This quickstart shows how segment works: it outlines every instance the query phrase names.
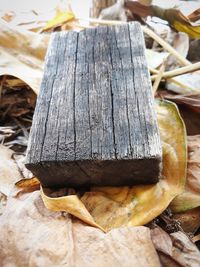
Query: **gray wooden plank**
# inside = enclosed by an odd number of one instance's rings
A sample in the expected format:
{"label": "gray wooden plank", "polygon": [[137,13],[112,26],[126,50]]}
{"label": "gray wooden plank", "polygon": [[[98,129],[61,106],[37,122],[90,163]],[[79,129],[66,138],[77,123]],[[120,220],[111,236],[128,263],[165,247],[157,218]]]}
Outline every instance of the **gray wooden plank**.
{"label": "gray wooden plank", "polygon": [[112,102],[110,74],[110,64],[108,60],[108,56],[109,49],[108,44],[105,39],[107,31],[107,27],[100,27],[94,33],[93,49],[94,71],[93,77],[94,85],[90,90],[90,118],[92,129],[92,158],[101,159],[115,159],[115,145],[113,128],[112,107]]}
{"label": "gray wooden plank", "polygon": [[51,102],[52,94],[53,89],[54,77],[57,71],[59,58],[57,55],[58,41],[59,36],[55,35],[52,35],[48,48],[47,54],[45,59],[45,63],[43,79],[41,84],[40,95],[37,100],[37,104],[35,109],[30,137],[27,152],[27,161],[36,162],[41,161],[42,150],[47,123],[49,108],[49,103]]}
{"label": "gray wooden plank", "polygon": [[[137,142],[135,147],[140,148],[143,146],[143,149],[140,149],[139,153],[137,156],[138,158],[149,157],[156,157],[161,154],[161,146],[158,127],[156,120],[156,115],[153,106],[153,98],[152,94],[150,76],[148,71],[144,48],[145,48],[144,40],[140,25],[139,23],[129,23],[128,27],[130,35],[131,53],[131,58],[133,66],[134,94],[135,92],[136,103],[135,107],[137,107],[139,120],[140,120],[140,131],[139,131],[142,136],[137,138],[140,143]],[[131,133],[135,132],[134,122],[131,125],[132,128]]]}
{"label": "gray wooden plank", "polygon": [[159,178],[162,152],[155,112],[153,108],[153,100],[149,75],[144,52],[144,42],[141,29],[138,23],[124,25],[87,29],[78,33],[73,31],[57,33],[52,35],[46,59],[45,69],[34,117],[27,154],[27,165],[42,181],[44,185],[57,185],[64,184],[69,186],[98,185],[118,185],[155,182]]}
{"label": "gray wooden plank", "polygon": [[90,126],[89,103],[89,73],[88,50],[88,46],[87,48],[88,43],[85,31],[79,33],[77,48],[76,70],[75,73],[76,73],[74,90],[75,100],[75,108],[74,106],[75,112],[74,117],[76,141],[75,146],[75,160],[82,160],[87,159],[91,157],[91,135]]}
{"label": "gray wooden plank", "polygon": [[56,161],[73,160],[75,159],[75,144],[76,140],[75,131],[75,124],[74,120],[75,108],[75,90],[76,70],[77,50],[78,32],[69,32],[64,34],[63,37],[65,44],[65,51],[66,55],[61,55],[64,59],[62,75],[63,85],[61,89],[61,93],[58,97],[60,100],[60,108],[59,106],[60,111],[58,119],[59,123],[58,127],[59,129],[58,143]]}

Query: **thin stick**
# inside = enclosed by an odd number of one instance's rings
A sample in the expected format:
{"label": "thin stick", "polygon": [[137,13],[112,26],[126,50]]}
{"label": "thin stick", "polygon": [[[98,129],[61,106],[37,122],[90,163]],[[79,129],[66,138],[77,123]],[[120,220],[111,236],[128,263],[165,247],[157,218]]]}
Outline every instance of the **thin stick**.
{"label": "thin stick", "polygon": [[142,26],[143,32],[150,36],[152,38],[167,50],[167,51],[175,56],[181,65],[186,66],[191,65],[191,62],[186,59],[182,56],[170,45],[159,36],[150,29],[146,27]]}
{"label": "thin stick", "polygon": [[150,67],[148,67],[150,72],[154,74],[158,74],[159,72],[159,71]]}
{"label": "thin stick", "polygon": [[154,96],[157,90],[163,75],[165,68],[165,66],[164,61],[160,68],[159,73],[155,76],[157,76],[154,83],[152,88],[153,92],[153,94]]}
{"label": "thin stick", "polygon": [[171,78],[167,80],[169,81],[167,82],[171,82],[175,84],[186,91],[190,92],[188,93],[194,92],[199,93],[199,90],[189,86],[183,83],[182,83],[175,78]]}
{"label": "thin stick", "polygon": [[127,22],[115,20],[105,20],[93,18],[78,18],[78,20],[88,21],[93,24],[108,25],[118,25],[127,24]]}
{"label": "thin stick", "polygon": [[[174,77],[180,75],[185,74],[191,72],[193,72],[200,69],[200,62],[197,62],[197,63],[189,65],[190,66],[187,66],[180,68],[170,71],[164,72],[162,78],[166,78],[165,79]],[[158,75],[153,75],[152,77],[151,75],[151,80],[155,80],[157,76]]]}

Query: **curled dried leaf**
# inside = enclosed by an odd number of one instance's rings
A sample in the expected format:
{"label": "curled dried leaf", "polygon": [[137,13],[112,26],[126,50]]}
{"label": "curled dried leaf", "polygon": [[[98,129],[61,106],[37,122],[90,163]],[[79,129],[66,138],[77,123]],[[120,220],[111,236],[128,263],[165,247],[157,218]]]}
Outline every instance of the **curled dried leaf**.
{"label": "curled dried leaf", "polygon": [[129,187],[93,187],[90,192],[86,192],[80,199],[75,195],[53,198],[46,196],[42,190],[42,196],[46,207],[52,210],[64,210],[70,213],[88,223],[94,226],[100,226],[107,231],[120,226],[131,226],[142,225],[147,223],[156,217],[165,210],[174,197],[181,193],[184,189],[186,165],[186,149],[185,130],[183,122],[180,117],[176,105],[166,101],[158,101],[156,107],[161,137],[163,144],[163,168],[162,177],[158,183],[153,185],[145,185]]}
{"label": "curled dried leaf", "polygon": [[103,230],[103,228],[96,223],[91,215],[85,207],[84,205],[78,197],[77,195],[71,195],[60,197],[54,197],[48,196],[48,191],[44,189],[41,186],[41,195],[45,205],[49,210],[54,211],[65,211],[71,214],[85,222],[91,225],[99,228]]}

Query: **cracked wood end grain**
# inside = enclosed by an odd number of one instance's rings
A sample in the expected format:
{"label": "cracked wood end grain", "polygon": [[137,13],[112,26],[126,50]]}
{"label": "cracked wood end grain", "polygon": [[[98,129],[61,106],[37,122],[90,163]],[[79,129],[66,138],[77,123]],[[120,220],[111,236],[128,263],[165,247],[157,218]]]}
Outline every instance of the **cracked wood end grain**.
{"label": "cracked wood end grain", "polygon": [[122,185],[145,184],[157,182],[160,174],[162,154],[159,134],[153,100],[151,84],[144,53],[145,49],[144,40],[139,23],[132,23],[127,25],[97,27],[78,32],[71,31],[67,32],[58,32],[52,34],[46,57],[44,72],[33,120],[26,160],[26,165],[41,181],[44,186],[55,186]]}

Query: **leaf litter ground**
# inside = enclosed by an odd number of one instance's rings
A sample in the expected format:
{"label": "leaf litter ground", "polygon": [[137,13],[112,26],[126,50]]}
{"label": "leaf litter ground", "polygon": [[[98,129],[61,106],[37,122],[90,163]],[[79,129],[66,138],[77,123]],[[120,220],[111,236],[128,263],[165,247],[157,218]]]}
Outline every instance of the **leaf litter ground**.
{"label": "leaf litter ground", "polygon": [[[72,189],[64,189],[59,192],[45,189],[40,195],[39,188],[39,182],[36,177],[29,180],[33,175],[23,166],[23,161],[36,100],[36,96],[31,89],[38,93],[39,81],[42,74],[41,64],[29,64],[33,57],[32,50],[36,61],[43,60],[49,35],[33,34],[5,24],[0,35],[4,38],[0,45],[3,46],[4,55],[9,54],[10,62],[5,55],[6,68],[2,73],[1,84],[1,104],[0,113],[2,124],[0,131],[0,137],[3,144],[1,150],[1,190],[0,201],[1,215],[0,223],[4,232],[0,239],[0,246],[5,247],[1,249],[0,258],[4,266],[11,264],[15,266],[27,266],[28,262],[34,265],[44,266],[69,262],[75,261],[77,266],[88,265],[87,255],[92,255],[91,265],[100,266],[105,263],[104,257],[108,257],[110,266],[116,265],[123,262],[126,266],[158,266],[162,264],[176,266],[199,266],[199,253],[192,241],[198,241],[198,237],[199,219],[199,181],[200,177],[199,152],[199,136],[188,136],[188,162],[186,187],[184,188],[186,157],[186,138],[183,124],[175,104],[163,101],[158,102],[156,106],[163,145],[164,164],[163,177],[160,183],[154,186],[147,186],[117,189],[113,188],[93,188],[88,192],[76,192]],[[198,112],[199,98],[191,90],[191,96],[177,94],[174,98],[171,92],[165,90],[166,95],[160,95],[161,99],[165,98],[177,103],[180,109],[187,107],[191,108],[194,113]],[[161,61],[156,63],[150,61],[156,58],[149,55],[150,70],[155,74],[159,72],[158,68],[162,63],[163,57],[161,56]],[[123,247],[124,253],[120,254],[117,262],[116,254],[112,254],[111,249],[103,250],[104,246],[112,248],[114,253],[116,240],[120,243],[118,249]],[[24,46],[22,57],[16,57],[16,52],[20,51],[21,42],[25,39],[29,43],[37,43],[36,47]],[[17,38],[18,44],[13,43],[11,49],[7,47],[9,31]],[[57,251],[56,246],[51,246],[49,237],[60,242],[61,251]],[[62,17],[63,21],[60,26],[63,30],[63,22],[68,27],[75,27],[73,19],[67,24],[68,19]],[[137,252],[137,246],[140,252],[143,248],[143,259],[134,256],[133,249]],[[69,241],[69,256],[64,249],[62,243]],[[97,262],[95,252],[103,251],[101,259]],[[85,244],[92,248],[87,254],[85,250]],[[32,257],[31,254],[36,255],[40,252],[42,258]],[[195,134],[200,132],[200,128],[195,125]],[[161,54],[160,47],[152,52]],[[105,235],[98,227],[110,232]],[[165,83],[161,80],[159,87],[164,87]],[[13,189],[14,183],[21,179],[17,186]],[[44,203],[49,208],[55,211],[49,211],[45,208]],[[38,238],[43,241],[38,243],[33,242]],[[187,133],[191,126],[186,123]],[[8,236],[13,242],[6,243]],[[38,78],[28,75],[36,73]],[[132,227],[133,225],[145,225],[147,226]],[[97,227],[87,226],[83,222]],[[45,39],[45,43],[37,41]],[[75,234],[72,239],[72,229]],[[23,73],[24,67],[28,72]],[[125,249],[130,248],[131,253]],[[70,217],[70,213],[76,217]],[[82,222],[74,218],[80,218]],[[83,238],[80,240],[80,232]],[[17,242],[20,238],[23,242]],[[123,261],[126,256],[127,262]]]}

